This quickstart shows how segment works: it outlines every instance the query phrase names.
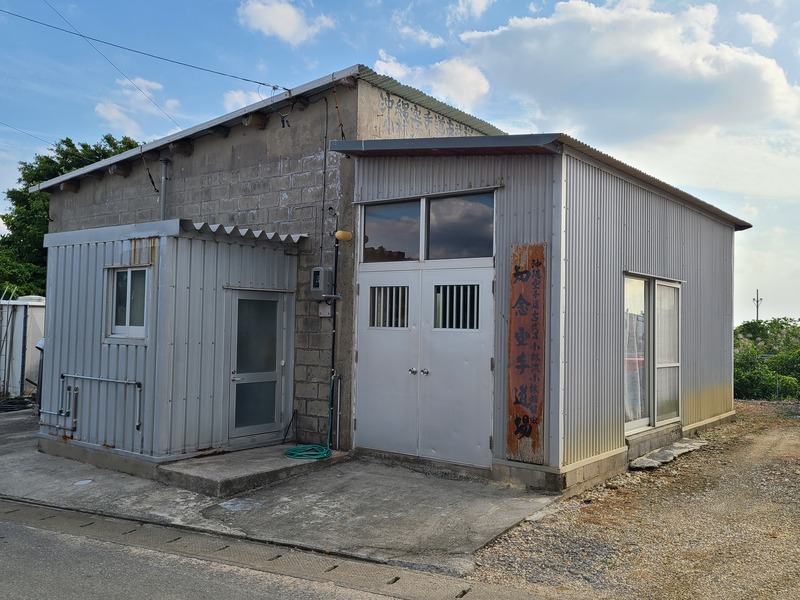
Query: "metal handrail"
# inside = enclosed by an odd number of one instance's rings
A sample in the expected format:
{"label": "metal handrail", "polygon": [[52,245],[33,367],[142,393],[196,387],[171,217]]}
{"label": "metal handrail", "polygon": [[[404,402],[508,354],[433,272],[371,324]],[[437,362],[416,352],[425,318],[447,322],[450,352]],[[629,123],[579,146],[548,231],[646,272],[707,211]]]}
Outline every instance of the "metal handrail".
{"label": "metal handrail", "polygon": [[[115,379],[93,376],[75,374],[61,373],[60,377],[62,381],[66,378],[71,378],[75,379],[119,384],[136,386],[136,422],[135,427],[137,431],[141,431],[142,421],[141,423],[142,401],[142,383],[138,381]],[[73,411],[73,407],[70,407],[70,412],[66,413],[68,415]]]}

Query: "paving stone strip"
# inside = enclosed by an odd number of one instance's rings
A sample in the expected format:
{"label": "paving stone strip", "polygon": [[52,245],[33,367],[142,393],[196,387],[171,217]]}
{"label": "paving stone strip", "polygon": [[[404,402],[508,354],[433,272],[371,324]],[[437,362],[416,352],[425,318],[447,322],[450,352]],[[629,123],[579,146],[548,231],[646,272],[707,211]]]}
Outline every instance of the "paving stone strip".
{"label": "paving stone strip", "polygon": [[528,593],[515,589],[505,589],[500,586],[389,566],[300,551],[229,536],[200,533],[182,529],[102,516],[4,499],[0,499],[0,521],[21,524],[40,529],[174,554],[282,575],[317,581],[330,582],[343,587],[381,594],[391,598],[414,600],[447,600],[461,598],[468,600],[514,600],[532,597]]}

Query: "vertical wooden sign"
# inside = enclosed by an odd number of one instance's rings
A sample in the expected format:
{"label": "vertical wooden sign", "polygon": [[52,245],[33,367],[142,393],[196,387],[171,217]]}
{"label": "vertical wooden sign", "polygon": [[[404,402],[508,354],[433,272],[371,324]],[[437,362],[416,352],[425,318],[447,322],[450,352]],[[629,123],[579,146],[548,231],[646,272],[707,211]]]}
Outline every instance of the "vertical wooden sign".
{"label": "vertical wooden sign", "polygon": [[539,464],[544,462],[543,443],[543,422],[545,391],[546,343],[546,272],[544,244],[512,245],[511,264],[509,326],[507,456],[510,460]]}

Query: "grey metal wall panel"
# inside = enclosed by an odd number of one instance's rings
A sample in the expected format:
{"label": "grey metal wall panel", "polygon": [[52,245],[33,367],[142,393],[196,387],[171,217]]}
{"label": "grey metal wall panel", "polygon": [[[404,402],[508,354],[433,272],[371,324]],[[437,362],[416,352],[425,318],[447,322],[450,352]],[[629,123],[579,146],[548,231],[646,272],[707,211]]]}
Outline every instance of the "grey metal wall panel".
{"label": "grey metal wall panel", "polygon": [[[123,255],[130,252],[130,245],[120,241],[56,246],[49,248],[48,292],[54,299],[54,307],[46,322],[45,379],[41,390],[44,411],[57,412],[67,387],[77,388],[77,408],[68,420],[44,413],[43,422],[67,426],[72,418],[77,420],[73,438],[86,443],[134,452],[141,451],[140,439],[129,430],[126,414],[133,416],[135,409],[135,391],[123,389],[129,386],[100,381],[101,378],[139,381],[144,375],[141,363],[147,350],[145,345],[104,344],[107,291],[106,286],[107,266],[120,263]],[[65,285],[74,281],[81,282],[75,285]]]}
{"label": "grey metal wall panel", "polygon": [[733,228],[618,174],[575,156],[567,156],[566,345],[565,405],[564,462],[565,466],[624,446],[622,334],[623,278],[626,271],[682,281],[682,423],[690,424],[725,413],[732,408],[730,339],[732,328],[730,301],[732,292],[731,259]]}
{"label": "grey metal wall panel", "polygon": [[487,157],[471,157],[413,158],[375,158],[359,162],[361,187],[356,193],[356,200],[372,201],[399,198],[413,198],[422,195],[449,192],[461,192],[465,190],[494,186],[502,183],[504,171],[502,159]]}
{"label": "grey metal wall panel", "polygon": [[[227,441],[227,396],[229,389],[228,305],[231,287],[295,291],[297,258],[264,243],[216,241],[212,236],[193,233],[182,236],[79,243],[49,246],[48,292],[54,300],[46,324],[45,380],[42,385],[45,432],[67,433],[66,429],[56,430],[52,425],[67,425],[65,417],[57,415],[63,385],[58,375],[66,373],[65,384],[79,388],[79,401],[74,439],[92,445],[156,457],[173,456],[224,445]],[[108,336],[110,317],[107,304],[111,297],[109,267],[150,264],[150,277],[146,339],[136,340]],[[137,430],[137,386],[110,382],[103,379],[141,382],[141,428]]]}
{"label": "grey metal wall panel", "polygon": [[227,439],[228,415],[221,398],[227,398],[230,384],[229,346],[225,342],[231,333],[228,321],[229,288],[273,289],[294,290],[293,269],[286,266],[296,260],[270,247],[233,244],[179,238],[169,240],[169,261],[173,266],[166,278],[174,283],[174,293],[169,293],[162,304],[170,314],[161,319],[164,329],[160,342],[171,348],[169,379],[162,382],[160,389],[171,401],[162,407],[161,438],[165,455],[195,451],[199,448],[217,447]]}

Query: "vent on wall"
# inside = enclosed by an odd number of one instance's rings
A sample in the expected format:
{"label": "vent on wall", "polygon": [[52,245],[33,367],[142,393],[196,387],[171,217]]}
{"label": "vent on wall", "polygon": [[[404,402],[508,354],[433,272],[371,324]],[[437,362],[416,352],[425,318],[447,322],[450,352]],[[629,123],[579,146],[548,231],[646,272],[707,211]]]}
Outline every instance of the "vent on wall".
{"label": "vent on wall", "polygon": [[408,318],[409,308],[408,304],[409,292],[409,286],[379,286],[370,288],[370,315],[369,326],[383,328],[403,328],[408,327]]}
{"label": "vent on wall", "polygon": [[478,330],[479,326],[479,284],[455,284],[453,285],[434,285],[434,328],[445,329]]}

